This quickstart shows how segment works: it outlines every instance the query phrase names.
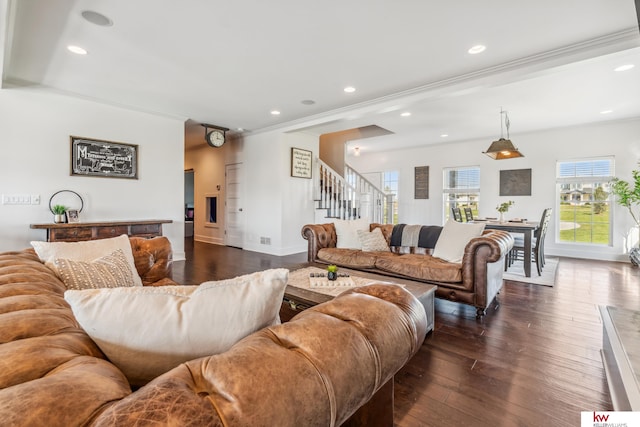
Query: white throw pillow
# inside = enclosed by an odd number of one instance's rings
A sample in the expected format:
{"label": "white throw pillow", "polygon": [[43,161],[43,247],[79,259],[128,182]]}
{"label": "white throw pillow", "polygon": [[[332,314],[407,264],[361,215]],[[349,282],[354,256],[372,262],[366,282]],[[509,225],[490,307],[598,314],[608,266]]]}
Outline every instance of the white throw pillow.
{"label": "white throw pillow", "polygon": [[436,244],[432,254],[435,257],[440,258],[446,261],[457,263],[461,263],[464,253],[464,249],[471,239],[481,236],[484,230],[485,224],[483,223],[476,224],[462,223],[449,219],[445,224]]}
{"label": "white throw pillow", "polygon": [[357,230],[357,233],[362,246],[362,250],[367,252],[382,251],[391,251],[384,237],[380,228],[375,228],[373,231]]}
{"label": "white throw pillow", "polygon": [[58,258],[67,259],[77,261],[93,261],[101,257],[109,254],[119,249],[122,250],[133,273],[134,286],[143,286],[142,282],[137,272],[131,247],[128,236],[124,234],[120,236],[112,238],[74,242],[54,242],[32,241],[31,243],[41,261],[45,263],[50,262]]}
{"label": "white throw pillow", "polygon": [[135,286],[131,269],[122,250],[118,249],[110,254],[90,262],[84,261],[77,261],[61,258],[57,258],[52,261],[47,261],[46,265],[63,281],[67,289],[74,289],[76,290]]}
{"label": "white throw pillow", "polygon": [[336,248],[353,249],[363,249],[357,233],[358,230],[362,230],[369,231],[369,222],[368,218],[361,218],[356,220],[343,220],[335,219],[334,224],[337,236],[337,241]]}
{"label": "white throw pillow", "polygon": [[66,291],[64,295],[79,323],[105,354],[126,376],[132,385],[142,385],[184,362],[197,358],[225,352],[239,340],[264,327],[280,323],[279,312],[288,278],[288,269],[272,269],[227,280],[206,282],[198,286],[172,286],[116,288]]}

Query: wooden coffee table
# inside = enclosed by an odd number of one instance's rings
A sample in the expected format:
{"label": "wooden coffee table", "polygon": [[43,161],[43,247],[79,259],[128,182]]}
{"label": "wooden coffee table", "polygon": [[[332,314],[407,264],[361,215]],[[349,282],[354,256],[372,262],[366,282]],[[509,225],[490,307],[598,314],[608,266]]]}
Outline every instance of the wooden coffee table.
{"label": "wooden coffee table", "polygon": [[[347,273],[352,276],[369,279],[386,283],[401,284],[423,304],[427,317],[427,332],[433,330],[434,324],[434,303],[435,293],[437,286],[425,283],[356,270],[340,267],[339,273]],[[288,321],[299,312],[318,304],[326,302],[334,298],[334,296],[298,287],[287,285],[280,312],[281,321],[284,322]],[[326,265],[320,264],[309,264],[308,267],[316,267],[326,271]],[[350,289],[346,286],[344,290]]]}

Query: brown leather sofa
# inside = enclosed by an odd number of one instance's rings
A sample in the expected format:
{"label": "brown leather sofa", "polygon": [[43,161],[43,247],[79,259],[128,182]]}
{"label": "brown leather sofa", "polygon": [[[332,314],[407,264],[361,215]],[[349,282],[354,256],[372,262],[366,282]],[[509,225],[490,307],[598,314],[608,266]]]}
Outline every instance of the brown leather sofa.
{"label": "brown leather sofa", "polygon": [[325,224],[307,224],[302,229],[302,235],[308,242],[308,262],[335,264],[344,267],[414,280],[437,285],[436,297],[475,306],[478,318],[485,315],[487,309],[494,300],[502,287],[504,258],[513,246],[513,237],[507,232],[496,230],[485,230],[482,236],[471,240],[465,248],[462,263],[452,263],[431,256],[433,248],[390,246],[394,225],[371,223],[370,230],[380,228],[390,248],[390,252],[364,252],[360,250],[336,248],[337,236],[334,222]]}
{"label": "brown leather sofa", "polygon": [[[392,425],[393,394],[393,376],[421,346],[426,333],[426,316],[419,302],[401,287],[376,285],[354,290],[301,313],[288,323],[264,329],[247,337],[225,353],[184,363],[133,392],[119,368],[108,361],[97,346],[80,327],[63,297],[65,286],[30,250],[0,253],[0,424],[11,426],[145,426],[149,425],[196,426],[277,426]],[[137,268],[145,285],[176,284],[170,279],[171,255],[169,240],[161,237],[149,240],[131,238]]]}

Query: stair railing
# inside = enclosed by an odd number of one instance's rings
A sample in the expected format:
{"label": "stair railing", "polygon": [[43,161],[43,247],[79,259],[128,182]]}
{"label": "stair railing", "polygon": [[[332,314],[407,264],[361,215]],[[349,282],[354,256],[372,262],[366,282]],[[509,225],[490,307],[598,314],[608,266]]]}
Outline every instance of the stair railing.
{"label": "stair railing", "polygon": [[336,218],[349,220],[360,218],[359,203],[359,195],[354,186],[350,185],[343,177],[321,160],[317,159],[316,164],[316,178],[314,184],[314,199],[317,203],[318,209],[327,209],[327,218]]}
{"label": "stair railing", "polygon": [[[345,175],[347,182],[354,186],[360,195],[360,210],[361,216],[371,218],[371,222],[384,223],[393,223],[393,206],[394,194],[386,192],[381,189],[358,172],[350,164],[345,164]],[[385,213],[385,206],[387,211]]]}
{"label": "stair railing", "polygon": [[349,220],[364,217],[370,218],[371,222],[385,223],[384,207],[388,206],[387,222],[392,222],[393,194],[384,192],[348,165],[345,168],[345,177],[338,173],[321,160],[317,159],[316,164],[316,172],[314,176],[314,199],[317,203],[318,208],[327,210],[326,216],[330,218],[336,218]]}

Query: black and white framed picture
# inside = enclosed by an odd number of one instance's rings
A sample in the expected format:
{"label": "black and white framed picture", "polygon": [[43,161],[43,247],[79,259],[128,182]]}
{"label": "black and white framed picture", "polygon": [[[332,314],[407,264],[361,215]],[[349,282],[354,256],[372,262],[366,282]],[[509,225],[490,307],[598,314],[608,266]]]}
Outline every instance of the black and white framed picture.
{"label": "black and white framed picture", "polygon": [[71,175],[138,179],[138,146],[130,144],[71,136]]}
{"label": "black and white framed picture", "polygon": [[312,178],[312,151],[296,148],[292,147],[291,152],[291,177]]}
{"label": "black and white framed picture", "polygon": [[67,222],[70,223],[78,223],[80,222],[79,215],[79,211],[76,209],[68,209],[66,212]]}

